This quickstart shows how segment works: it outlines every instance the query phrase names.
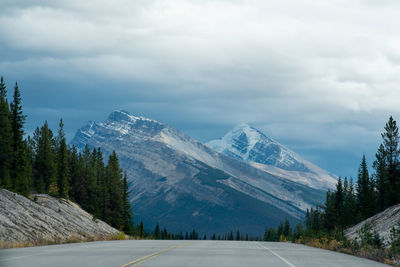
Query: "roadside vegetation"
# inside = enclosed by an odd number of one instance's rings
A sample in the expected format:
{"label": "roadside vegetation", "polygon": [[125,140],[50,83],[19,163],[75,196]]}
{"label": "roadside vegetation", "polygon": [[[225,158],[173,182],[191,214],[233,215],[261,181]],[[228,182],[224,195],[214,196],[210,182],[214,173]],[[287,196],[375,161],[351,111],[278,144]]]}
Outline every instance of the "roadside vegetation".
{"label": "roadside vegetation", "polygon": [[391,116],[383,129],[382,138],[382,143],[377,150],[373,164],[374,173],[370,176],[364,154],[359,168],[356,185],[351,179],[339,178],[335,190],[327,192],[324,204],[307,211],[305,223],[300,223],[292,230],[288,222],[280,225],[277,230],[273,228],[267,228],[264,237],[264,241],[290,241],[320,248],[342,252],[390,264],[400,264],[400,223],[392,228],[390,244],[384,244],[378,232],[373,232],[370,224],[366,224],[358,233],[358,240],[350,240],[345,237],[345,230],[350,227],[392,206],[400,203],[400,167],[399,130],[395,121]]}

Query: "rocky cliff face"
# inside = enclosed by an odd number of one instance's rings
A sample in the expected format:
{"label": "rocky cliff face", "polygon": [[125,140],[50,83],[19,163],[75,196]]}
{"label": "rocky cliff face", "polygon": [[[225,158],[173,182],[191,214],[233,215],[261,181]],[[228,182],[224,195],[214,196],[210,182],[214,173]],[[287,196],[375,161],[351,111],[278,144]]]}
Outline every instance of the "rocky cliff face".
{"label": "rocky cliff face", "polygon": [[392,241],[390,237],[390,232],[393,227],[397,227],[398,230],[400,226],[400,204],[393,206],[388,208],[382,212],[377,214],[372,217],[367,219],[352,227],[347,230],[345,234],[349,239],[356,239],[360,240],[360,233],[362,228],[366,226],[366,229],[369,229],[369,232],[374,233],[374,232],[378,233],[383,240],[385,246],[388,247]]}
{"label": "rocky cliff face", "polygon": [[106,238],[119,232],[101,220],[93,220],[93,216],[80,208],[76,203],[63,199],[58,199],[44,194],[32,195],[34,201],[15,193],[2,189],[0,192],[0,240],[8,242],[30,242],[34,243],[44,241],[52,242],[57,241],[61,242],[72,239]]}
{"label": "rocky cliff face", "polygon": [[275,226],[286,217],[293,222],[300,220],[304,215],[306,209],[323,200],[325,194],[324,190],[309,187],[271,174],[242,161],[229,157],[210,148],[169,126],[153,120],[134,116],[125,111],[113,111],[105,122],[90,122],[78,131],[71,143],[81,149],[87,145],[91,148],[101,147],[105,157],[115,150],[120,160],[121,167],[126,169],[131,186],[131,198],[134,214],[149,227],[153,227],[158,222],[172,231],[191,231],[194,227],[199,231],[209,233],[223,233],[230,230],[262,234],[266,225]]}

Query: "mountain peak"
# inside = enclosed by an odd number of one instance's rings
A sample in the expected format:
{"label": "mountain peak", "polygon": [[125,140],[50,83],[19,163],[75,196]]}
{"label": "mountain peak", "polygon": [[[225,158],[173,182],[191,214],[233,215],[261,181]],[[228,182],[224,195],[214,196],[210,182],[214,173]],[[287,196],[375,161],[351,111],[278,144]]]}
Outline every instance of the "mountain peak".
{"label": "mountain peak", "polygon": [[151,122],[158,123],[157,121],[143,117],[138,117],[130,114],[129,112],[122,109],[118,109],[120,110],[116,110],[112,111],[108,117],[107,121],[116,122],[135,122],[139,120],[142,121],[147,121]]}
{"label": "mountain peak", "polygon": [[210,141],[207,145],[219,152],[223,153],[234,158],[278,167],[287,170],[308,171],[308,169],[299,157],[294,153],[279,143],[268,137],[263,133],[257,129],[247,124],[238,124],[221,139]]}
{"label": "mountain peak", "polygon": [[214,149],[219,152],[221,152],[237,159],[246,160],[251,160],[251,153],[256,146],[260,143],[270,143],[274,141],[266,136],[262,132],[246,123],[243,123],[236,126],[220,139],[211,141],[207,143],[208,146]]}
{"label": "mountain peak", "polygon": [[274,173],[282,177],[289,177],[289,179],[297,180],[305,184],[317,187],[322,187],[331,188],[336,182],[335,178],[327,172],[315,165],[309,162],[298,155],[278,142],[268,137],[263,133],[257,129],[247,124],[240,124],[236,126],[220,139],[209,141],[206,145],[217,151],[233,158],[245,161],[257,167]]}

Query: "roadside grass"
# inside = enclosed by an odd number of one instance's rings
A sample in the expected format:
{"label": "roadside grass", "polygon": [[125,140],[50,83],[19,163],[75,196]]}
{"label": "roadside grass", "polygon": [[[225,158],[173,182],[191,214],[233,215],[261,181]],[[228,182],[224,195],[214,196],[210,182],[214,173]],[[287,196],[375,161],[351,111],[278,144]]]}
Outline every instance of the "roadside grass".
{"label": "roadside grass", "polygon": [[0,249],[18,248],[29,247],[39,246],[54,245],[60,244],[77,243],[89,242],[102,241],[125,240],[131,240],[137,238],[124,234],[123,232],[119,232],[112,235],[104,236],[98,235],[100,236],[95,236],[83,237],[78,235],[70,236],[69,238],[65,239],[58,238],[50,240],[48,239],[42,239],[34,241],[10,241],[0,240]]}
{"label": "roadside grass", "polygon": [[325,237],[318,238],[308,238],[304,239],[300,238],[294,242],[298,244],[303,244],[309,246],[317,248],[324,249],[347,254],[364,258],[372,260],[386,264],[396,266],[400,266],[400,254],[393,254],[390,248],[376,247],[369,244],[365,244],[361,245],[357,241],[341,240],[329,239]]}

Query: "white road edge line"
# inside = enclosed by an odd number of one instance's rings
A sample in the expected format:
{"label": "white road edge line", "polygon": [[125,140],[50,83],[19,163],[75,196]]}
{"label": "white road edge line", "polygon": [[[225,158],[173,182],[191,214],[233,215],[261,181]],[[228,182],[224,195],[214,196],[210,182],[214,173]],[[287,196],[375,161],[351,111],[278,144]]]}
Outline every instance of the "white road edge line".
{"label": "white road edge line", "polygon": [[291,267],[296,267],[296,266],[284,258],[282,257],[281,256],[270,249],[264,246],[259,243],[258,244],[258,245],[267,250],[274,255],[280,259]]}

